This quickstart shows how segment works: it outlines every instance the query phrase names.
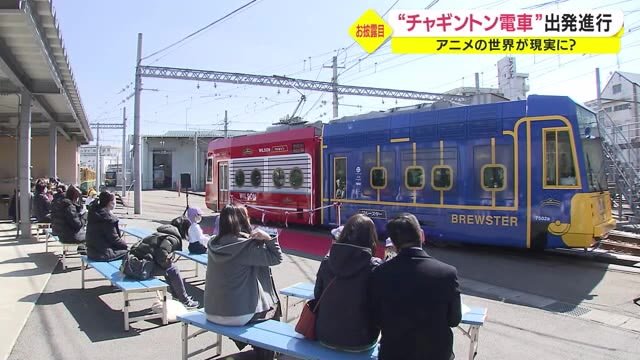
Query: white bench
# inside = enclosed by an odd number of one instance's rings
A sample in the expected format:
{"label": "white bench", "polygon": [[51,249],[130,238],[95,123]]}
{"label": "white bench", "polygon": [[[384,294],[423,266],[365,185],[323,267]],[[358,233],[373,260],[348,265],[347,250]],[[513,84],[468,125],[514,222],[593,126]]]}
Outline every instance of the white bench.
{"label": "white bench", "polygon": [[[177,317],[182,323],[182,333],[181,337],[182,347],[182,359],[185,360],[216,347],[216,356],[222,354],[222,336],[246,343],[254,346],[301,359],[311,359],[364,360],[377,359],[378,346],[366,352],[354,353],[330,349],[317,342],[306,339],[295,331],[292,325],[272,320],[241,326],[228,326],[220,325],[207,321],[205,313],[199,310],[190,312]],[[207,332],[217,333],[216,343],[189,353],[189,340]],[[189,335],[189,325],[194,326],[200,329]]]}
{"label": "white bench", "polygon": [[[468,311],[463,313],[461,323],[458,327],[466,337],[470,339],[469,360],[473,360],[477,354],[479,331],[486,318],[487,308],[473,307]],[[285,298],[284,321],[288,322],[289,297],[293,297],[301,299],[304,301],[314,299],[314,284],[307,282],[300,282],[279,291]],[[460,325],[468,325],[467,330]]]}
{"label": "white bench", "polygon": [[146,229],[133,227],[132,227],[125,226],[120,229],[122,233],[126,234],[124,235],[129,235],[139,239],[142,239],[153,234],[155,232]]}
{"label": "white bench", "polygon": [[[133,322],[161,318],[164,325],[168,324],[166,301],[167,289],[168,285],[164,281],[154,278],[146,280],[137,280],[125,277],[123,273],[120,272],[119,268],[122,261],[116,260],[109,262],[102,262],[94,261],[83,255],[81,258],[82,262],[81,273],[82,289],[85,289],[85,282],[103,280],[99,279],[86,280],[85,275],[85,269],[91,266],[114,286],[123,292],[124,304],[123,308],[124,320],[124,327],[125,331],[129,331],[129,324]],[[149,298],[137,299],[129,299],[130,293],[145,293],[148,292],[160,293],[160,300],[162,303],[162,313],[146,315],[135,317],[130,317],[129,313],[130,301],[135,301],[148,299]]]}

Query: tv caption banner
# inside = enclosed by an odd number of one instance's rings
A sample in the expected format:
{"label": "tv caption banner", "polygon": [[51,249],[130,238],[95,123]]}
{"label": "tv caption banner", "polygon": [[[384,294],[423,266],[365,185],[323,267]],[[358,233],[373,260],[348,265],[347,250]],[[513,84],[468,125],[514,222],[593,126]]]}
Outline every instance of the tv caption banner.
{"label": "tv caption banner", "polygon": [[614,54],[620,51],[621,38],[624,32],[622,11],[587,10],[570,12],[555,10],[544,11],[532,10],[526,11],[474,10],[441,11],[429,10],[396,10],[389,13],[387,22],[370,8],[349,29],[350,36],[369,53],[373,52],[390,40],[392,53],[403,54],[598,54]]}

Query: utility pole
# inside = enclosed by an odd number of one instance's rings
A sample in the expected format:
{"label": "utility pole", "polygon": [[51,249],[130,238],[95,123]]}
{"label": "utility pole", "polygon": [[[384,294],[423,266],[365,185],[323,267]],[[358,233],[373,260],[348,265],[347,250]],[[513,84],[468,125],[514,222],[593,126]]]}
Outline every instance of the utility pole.
{"label": "utility pole", "polygon": [[193,181],[192,188],[194,190],[199,189],[198,184],[198,162],[199,164],[198,157],[198,132],[196,129],[194,132],[194,179],[191,180]]}
{"label": "utility pole", "polygon": [[100,170],[100,124],[97,124],[96,133],[97,133],[96,140],[96,162],[95,160],[96,167],[95,172],[96,176],[95,180],[96,184],[95,183],[95,188],[97,192],[100,192],[100,180],[101,182]]}
{"label": "utility pole", "polygon": [[[333,106],[333,117],[336,118],[338,117],[338,105],[339,107],[338,98],[338,82],[337,84],[338,77],[338,73],[337,56],[333,56],[332,61],[332,65],[331,67],[333,71],[332,79],[331,79],[333,98],[332,104]],[[323,67],[328,68],[327,65]],[[340,67],[343,68],[345,67]]]}
{"label": "utility pole", "polygon": [[227,138],[228,136],[228,121],[227,110],[225,110],[224,125],[224,138]]}
{"label": "utility pole", "polygon": [[122,197],[124,198],[126,195],[126,177],[127,179],[126,172],[127,156],[128,152],[126,146],[126,120],[127,122],[126,113],[126,107],[123,107],[123,118],[122,153]]}
{"label": "utility pole", "polygon": [[137,51],[134,98],[134,214],[141,214],[141,193],[142,187],[141,160],[141,150],[140,117],[141,79],[141,72],[142,40],[142,33],[138,33]]}

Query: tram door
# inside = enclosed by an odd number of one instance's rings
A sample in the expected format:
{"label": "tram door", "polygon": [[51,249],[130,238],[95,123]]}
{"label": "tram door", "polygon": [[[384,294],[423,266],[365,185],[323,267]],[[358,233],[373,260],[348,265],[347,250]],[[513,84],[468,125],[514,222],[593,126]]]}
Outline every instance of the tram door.
{"label": "tram door", "polygon": [[225,205],[229,203],[229,178],[228,161],[218,162],[218,209],[222,209]]}

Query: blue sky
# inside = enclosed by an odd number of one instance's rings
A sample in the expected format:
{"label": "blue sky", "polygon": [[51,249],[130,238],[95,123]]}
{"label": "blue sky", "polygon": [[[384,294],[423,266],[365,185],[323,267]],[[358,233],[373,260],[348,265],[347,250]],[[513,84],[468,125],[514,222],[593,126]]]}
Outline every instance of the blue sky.
{"label": "blue sky", "polygon": [[[347,29],[366,9],[371,8],[382,14],[395,4],[394,9],[421,9],[433,1],[407,0],[351,1],[332,0],[310,1],[261,0],[247,9],[175,48],[145,60],[143,64],[271,75],[275,74],[308,79],[330,81],[332,70],[324,68],[336,53],[341,67],[339,81],[344,84],[442,92],[460,86],[473,86],[475,72],[481,72],[482,87],[497,86],[496,62],[504,55],[391,55],[388,44],[369,56],[351,41]],[[187,2],[159,0],[121,0],[99,1],[53,0],[63,37],[85,109],[91,122],[120,122],[123,106],[127,106],[129,133],[133,127],[133,98],[126,99],[132,92],[135,64],[137,33],[143,32],[143,55],[149,55],[244,4],[249,0],[194,0]],[[230,129],[261,130],[294,110],[300,95],[293,90],[225,84],[201,83],[177,80],[144,79],[144,88],[155,90],[142,92],[142,134],[161,134],[168,130],[220,129],[225,110],[229,111]],[[543,4],[543,9],[588,9],[601,7],[624,10],[626,33],[622,40],[622,52],[617,55],[516,56],[517,71],[530,74],[530,94],[553,94],[570,96],[577,101],[583,102],[596,97],[594,69],[600,67],[604,83],[612,71],[640,72],[640,5],[634,0],[564,0],[559,4],[543,0],[489,0],[467,1],[440,0],[431,8],[435,10],[466,9],[520,9]],[[415,103],[411,101],[348,96],[340,99],[340,116],[385,109]],[[331,94],[309,92],[301,113],[309,121],[332,119]],[[116,146],[122,141],[117,131],[103,131],[100,140]]]}

